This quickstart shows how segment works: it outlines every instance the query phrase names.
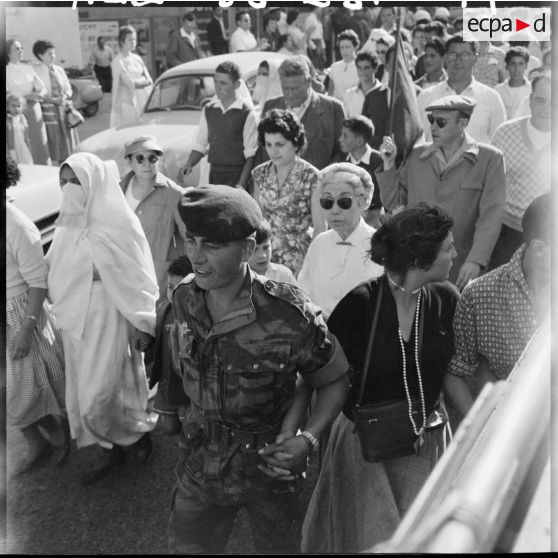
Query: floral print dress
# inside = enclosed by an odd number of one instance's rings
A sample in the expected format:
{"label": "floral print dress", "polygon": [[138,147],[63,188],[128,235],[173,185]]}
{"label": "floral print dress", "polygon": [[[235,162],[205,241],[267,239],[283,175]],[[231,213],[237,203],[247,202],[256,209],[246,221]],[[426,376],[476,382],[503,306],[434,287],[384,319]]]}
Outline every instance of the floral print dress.
{"label": "floral print dress", "polygon": [[259,202],[264,216],[270,223],[272,231],[272,238],[273,260],[286,266],[296,275],[301,268],[307,250],[312,238],[307,229],[312,225],[311,210],[311,196],[317,185],[319,171],[314,166],[296,156],[295,164],[283,184],[279,185],[276,169],[273,163],[269,161],[258,166],[252,171],[254,184],[259,190]]}

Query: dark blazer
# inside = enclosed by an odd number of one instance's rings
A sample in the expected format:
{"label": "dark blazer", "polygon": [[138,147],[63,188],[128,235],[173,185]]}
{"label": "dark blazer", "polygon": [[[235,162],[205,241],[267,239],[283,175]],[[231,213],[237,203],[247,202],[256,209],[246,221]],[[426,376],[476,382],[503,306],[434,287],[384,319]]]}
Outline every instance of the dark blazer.
{"label": "dark blazer", "polygon": [[229,52],[228,40],[225,38],[219,21],[213,16],[207,24],[207,39],[210,45],[210,48],[213,55],[224,54]]}
{"label": "dark blazer", "polygon": [[362,114],[370,119],[374,126],[375,131],[373,136],[368,143],[373,149],[378,150],[383,141],[383,137],[387,128],[389,111],[388,102],[387,89],[384,85],[380,84],[367,92],[363,105]]}
{"label": "dark blazer", "polygon": [[[343,106],[339,100],[317,93],[313,89],[310,93],[312,99],[310,104],[302,118],[302,123],[305,129],[307,144],[306,150],[300,154],[302,158],[317,168],[322,169],[332,162],[341,158],[342,154],[338,140],[340,136],[345,115]],[[267,101],[263,109],[263,114],[274,108],[286,109],[285,97],[277,97]],[[260,146],[256,160],[260,163],[269,160],[264,148]]]}
{"label": "dark blazer", "polygon": [[204,54],[201,48],[199,40],[197,36],[193,47],[190,41],[181,35],[180,30],[176,30],[170,34],[166,54],[166,60],[168,68],[171,68],[180,64],[202,58]]}

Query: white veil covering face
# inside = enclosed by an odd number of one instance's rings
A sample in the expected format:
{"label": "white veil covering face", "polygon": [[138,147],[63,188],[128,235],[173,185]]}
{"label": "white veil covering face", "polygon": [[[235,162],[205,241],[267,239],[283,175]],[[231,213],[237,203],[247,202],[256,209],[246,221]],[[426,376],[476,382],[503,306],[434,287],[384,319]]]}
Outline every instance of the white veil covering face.
{"label": "white veil covering face", "polygon": [[254,99],[259,105],[261,111],[266,102],[270,99],[282,96],[283,94],[278,69],[279,65],[279,61],[273,60],[268,60],[267,63],[269,69],[269,73],[266,80],[261,79],[262,75],[257,77],[256,86],[253,95]]}
{"label": "white veil covering face", "polygon": [[151,252],[139,220],[127,204],[119,184],[118,170],[115,161],[104,162],[95,155],[87,153],[76,153],[67,158],[63,165],[69,165],[81,184],[67,183],[63,188],[61,209],[52,244],[46,257],[49,266],[48,285],[50,299],[53,303],[52,310],[61,328],[77,339],[82,339],[95,266],[112,302],[125,319],[138,329],[153,335],[155,330],[155,305],[159,292]]}

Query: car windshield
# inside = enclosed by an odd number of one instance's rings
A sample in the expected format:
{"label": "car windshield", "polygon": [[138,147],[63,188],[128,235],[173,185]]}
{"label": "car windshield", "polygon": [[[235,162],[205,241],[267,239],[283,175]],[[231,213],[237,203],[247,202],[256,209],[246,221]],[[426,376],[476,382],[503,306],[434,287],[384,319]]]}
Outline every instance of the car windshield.
{"label": "car windshield", "polygon": [[157,83],[145,108],[145,112],[183,110],[201,110],[203,103],[215,94],[214,80],[212,75],[187,75],[169,78]]}

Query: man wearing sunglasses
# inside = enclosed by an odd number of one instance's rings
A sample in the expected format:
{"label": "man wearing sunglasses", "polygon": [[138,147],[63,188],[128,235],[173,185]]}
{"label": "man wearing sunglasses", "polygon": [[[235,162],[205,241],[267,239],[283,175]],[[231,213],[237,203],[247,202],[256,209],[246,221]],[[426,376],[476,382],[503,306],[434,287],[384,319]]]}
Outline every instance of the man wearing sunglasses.
{"label": "man wearing sunglasses", "polygon": [[160,291],[160,298],[165,299],[167,290],[166,276],[169,263],[185,253],[185,227],[178,213],[177,206],[184,189],[159,171],[159,162],[164,152],[153,136],[140,136],[125,144],[125,157],[131,170],[122,180],[120,184],[128,204],[138,217],[144,231],[151,250]]}
{"label": "man wearing sunglasses", "polygon": [[447,41],[445,59],[447,71],[447,79],[421,92],[418,97],[418,103],[425,133],[426,141],[432,140],[426,114],[426,107],[446,96],[458,94],[466,96],[476,101],[476,108],[471,118],[467,130],[469,135],[478,142],[489,143],[498,126],[506,120],[505,108],[499,95],[494,89],[478,81],[472,76],[478,57],[478,45],[475,41],[465,42],[461,34],[456,34]]}
{"label": "man wearing sunglasses", "polygon": [[396,171],[394,164],[396,148],[392,138],[386,136],[380,150],[384,168],[376,171],[382,204],[390,211],[402,205],[411,205],[420,202],[434,202],[448,211],[454,219],[454,243],[458,254],[450,274],[450,279],[460,289],[486,269],[499,234],[504,212],[506,187],[503,153],[495,147],[477,142],[465,131],[476,105],[475,100],[459,95],[452,95],[444,98],[426,107],[432,142],[415,147],[403,166]]}

